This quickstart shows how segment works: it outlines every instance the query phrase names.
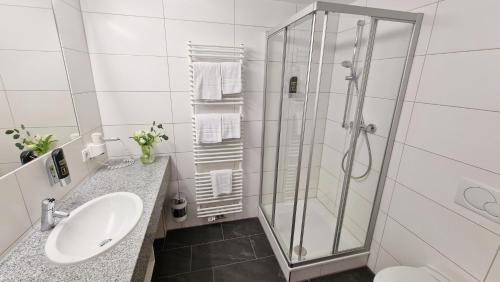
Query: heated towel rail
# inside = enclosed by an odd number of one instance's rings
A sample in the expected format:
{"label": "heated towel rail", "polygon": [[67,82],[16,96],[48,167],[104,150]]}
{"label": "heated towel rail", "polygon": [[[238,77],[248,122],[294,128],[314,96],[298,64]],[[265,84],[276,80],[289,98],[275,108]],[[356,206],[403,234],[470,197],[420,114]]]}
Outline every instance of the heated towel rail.
{"label": "heated towel rail", "polygon": [[[243,208],[243,151],[244,127],[241,123],[241,131],[239,139],[229,139],[217,144],[197,144],[196,134],[195,115],[198,113],[230,113],[239,112],[242,119],[243,115],[243,108],[244,102],[243,93],[227,95],[223,95],[222,100],[215,101],[197,100],[194,95],[193,68],[193,62],[232,62],[239,61],[242,66],[242,79],[243,81],[244,51],[243,43],[237,47],[232,46],[210,45],[193,44],[188,41],[189,65],[189,71],[191,102],[193,115],[192,120],[192,130],[194,150],[195,182],[197,216],[212,219],[216,216],[235,213],[242,212]],[[229,168],[233,170],[232,179],[232,194],[214,197],[212,191],[210,173],[212,169],[225,169]]]}

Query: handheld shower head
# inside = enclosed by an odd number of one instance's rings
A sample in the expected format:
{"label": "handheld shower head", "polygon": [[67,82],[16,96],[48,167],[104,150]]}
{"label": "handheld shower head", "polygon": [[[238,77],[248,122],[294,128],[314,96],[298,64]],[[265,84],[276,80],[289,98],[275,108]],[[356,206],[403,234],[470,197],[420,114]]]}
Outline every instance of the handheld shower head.
{"label": "handheld shower head", "polygon": [[351,61],[345,60],[346,61],[342,61],[341,64],[344,68],[352,68],[352,63]]}

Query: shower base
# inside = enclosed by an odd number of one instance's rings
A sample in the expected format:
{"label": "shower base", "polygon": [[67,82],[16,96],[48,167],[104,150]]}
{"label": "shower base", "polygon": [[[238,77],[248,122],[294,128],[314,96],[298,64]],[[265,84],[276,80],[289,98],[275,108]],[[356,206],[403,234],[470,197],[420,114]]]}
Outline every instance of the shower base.
{"label": "shower base", "polygon": [[[340,258],[328,259],[293,267],[289,265],[280,248],[277,240],[279,240],[282,246],[287,246],[284,250],[287,256],[291,233],[291,226],[293,215],[293,202],[284,202],[282,203],[277,203],[275,219],[275,237],[263,214],[271,214],[272,205],[267,205],[259,208],[259,219],[263,227],[274,253],[283,272],[288,281],[301,281],[325,275],[359,267],[366,265],[370,253],[366,252]],[[311,198],[308,202],[304,232],[303,247],[306,251],[302,255],[300,262],[327,257],[331,255],[337,217],[329,211],[317,198]],[[295,227],[299,229],[294,232],[294,248],[297,252],[293,252],[292,263],[298,263],[298,247],[300,238],[300,223],[302,219],[304,201],[299,199],[298,203]],[[359,247],[363,244],[353,236],[347,229],[343,229],[342,235],[340,241],[340,250]]]}
{"label": "shower base", "polygon": [[[304,250],[302,254],[301,261],[327,256],[331,254],[334,240],[335,229],[337,220],[336,216],[329,211],[317,198],[311,198],[308,202],[304,231],[303,245],[302,246]],[[276,203],[275,228],[276,235],[283,244],[283,246],[289,246],[291,235],[291,226],[293,215],[293,202]],[[298,253],[301,229],[300,229],[303,213],[304,200],[299,200],[298,204],[293,244],[297,252],[293,252],[292,261],[299,262]],[[343,250],[361,247],[363,245],[348,229],[343,229],[340,241],[339,250]],[[271,214],[272,204],[264,207],[266,214]]]}

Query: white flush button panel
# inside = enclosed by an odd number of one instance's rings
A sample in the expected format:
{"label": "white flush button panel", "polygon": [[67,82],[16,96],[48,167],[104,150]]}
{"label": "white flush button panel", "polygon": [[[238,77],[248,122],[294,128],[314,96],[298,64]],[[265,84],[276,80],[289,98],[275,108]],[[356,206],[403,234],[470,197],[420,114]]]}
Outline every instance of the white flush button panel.
{"label": "white flush button panel", "polygon": [[489,219],[500,224],[500,191],[494,188],[470,179],[464,178],[460,183],[455,198],[455,203],[456,203]]}

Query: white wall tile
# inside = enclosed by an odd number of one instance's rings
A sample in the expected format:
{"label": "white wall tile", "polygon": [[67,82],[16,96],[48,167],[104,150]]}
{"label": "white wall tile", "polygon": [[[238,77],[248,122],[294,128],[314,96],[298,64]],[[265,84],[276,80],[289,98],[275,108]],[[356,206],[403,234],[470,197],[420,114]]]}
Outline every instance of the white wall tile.
{"label": "white wall tile", "polygon": [[14,121],[12,117],[11,110],[7,97],[6,93],[4,91],[0,91],[0,128],[9,128],[14,127]]}
{"label": "white wall tile", "polygon": [[74,95],[73,94],[73,99],[75,111],[77,117],[79,129],[81,134],[87,133],[101,126],[101,116],[99,112],[99,106],[97,97],[94,92],[90,92]]}
{"label": "white wall tile", "polygon": [[182,0],[164,0],[165,17],[171,19],[176,19],[200,21],[227,23],[234,23],[234,1],[230,0],[192,0],[188,1]]}
{"label": "white wall tile", "polygon": [[88,38],[88,44],[89,52],[94,53],[128,54],[141,55],[145,55],[166,56],[165,36],[164,23],[163,19],[116,15],[91,13],[84,13],[85,26]]}
{"label": "white wall tile", "polygon": [[245,58],[249,60],[265,60],[266,32],[267,28],[249,26],[235,25],[235,43],[237,47],[240,44],[244,44],[245,50]]}
{"label": "white wall tile", "polygon": [[432,3],[437,2],[437,0],[418,0],[408,1],[388,0],[367,0],[367,6],[370,7],[386,9],[397,10],[407,11],[413,9]]}
{"label": "white wall tile", "polygon": [[2,228],[2,235],[0,238],[0,255],[16,240],[26,231],[30,228],[31,224],[23,199],[15,174],[12,173],[0,178],[2,204],[0,210],[0,224],[5,228]]}
{"label": "white wall tile", "polygon": [[170,85],[171,91],[186,92],[190,91],[189,82],[188,58],[169,57],[168,60],[169,67],[170,79],[171,84]]}
{"label": "white wall tile", "polygon": [[172,118],[174,123],[190,123],[192,120],[192,107],[190,101],[190,93],[186,92],[172,92],[171,97],[172,105],[175,105],[175,107],[172,107]]}
{"label": "white wall tile", "polygon": [[188,53],[187,46],[188,41],[190,41],[194,44],[224,45],[229,46],[234,46],[234,26],[229,24],[210,23],[167,19],[165,23],[167,35],[167,51],[169,56],[176,56],[187,57]]}
{"label": "white wall tile", "polygon": [[30,7],[50,8],[51,8],[51,1],[49,0],[0,0],[0,4],[9,5],[16,5]]}
{"label": "white wall tile", "polygon": [[142,16],[155,17],[163,17],[162,0],[144,0],[140,1],[132,0],[109,0],[105,1],[99,0],[81,0],[81,7],[83,11],[106,13],[119,14]]}
{"label": "white wall tile", "polygon": [[[138,156],[141,154],[139,145],[129,137],[132,136],[135,131],[142,130],[146,130],[150,128],[151,124],[136,125],[123,125],[103,126],[103,131],[105,138],[111,138],[116,137],[121,139],[121,142],[108,142],[107,147],[108,155],[111,157],[119,157],[128,156],[131,154]],[[165,134],[169,137],[168,141],[155,144],[153,148],[153,153],[158,154],[171,154],[175,149],[173,134],[173,128],[171,124],[164,124]]]}
{"label": "white wall tile", "polygon": [[429,5],[410,11],[416,13],[423,13],[424,15],[417,45],[416,52],[417,55],[421,55],[426,53],[428,47],[431,34],[435,16],[436,11],[438,4],[437,3]]}
{"label": "white wall tile", "polygon": [[392,199],[390,211],[390,216],[427,242],[447,257],[478,278],[482,279],[486,276],[489,266],[495,255],[500,241],[499,237],[481,227],[421,196],[396,183],[396,188]]}
{"label": "white wall tile", "polygon": [[191,152],[185,152],[181,153],[176,153],[176,166],[178,175],[178,179],[189,179],[194,178],[194,160],[193,153]]}
{"label": "white wall tile", "polygon": [[293,3],[279,1],[263,0],[255,0],[251,1],[241,0],[235,0],[235,23],[245,25],[260,26],[273,27],[290,17],[296,12],[296,5]]}
{"label": "white wall tile", "polygon": [[2,74],[5,90],[68,90],[68,84],[66,74],[62,57],[60,52],[15,51],[9,50],[4,50],[0,52],[0,60],[2,63],[0,66],[0,72]]}
{"label": "white wall tile", "polygon": [[417,92],[419,85],[425,58],[424,56],[415,56],[413,61],[412,68],[410,72],[410,76],[405,95],[405,101],[414,101],[417,94]]}
{"label": "white wall tile", "polygon": [[373,58],[376,59],[381,59],[399,57],[405,57],[407,53],[411,37],[413,26],[412,24],[397,22],[383,21],[379,21],[377,27],[377,31],[374,45]]}
{"label": "white wall tile", "polygon": [[75,126],[76,124],[75,116],[73,108],[73,102],[70,93],[65,91],[9,91],[7,94],[14,119],[18,125],[23,124],[29,127],[69,126]]}
{"label": "white wall tile", "polygon": [[53,16],[51,10],[34,8],[7,6],[0,6],[0,34],[3,34],[0,38],[0,49],[35,50],[39,50],[58,51],[60,48]]}
{"label": "white wall tile", "polygon": [[485,0],[480,3],[466,0],[459,0],[455,1],[445,1],[439,2],[434,28],[429,47],[429,53],[440,53],[456,51],[474,50],[500,47],[500,38],[496,36],[492,36],[500,27],[500,19],[496,13],[500,8],[500,2],[493,0]]}
{"label": "white wall tile", "polygon": [[[453,281],[462,282],[479,281],[458,266],[429,245],[389,217],[386,223],[386,228],[383,239],[381,253],[383,250],[401,264],[407,266],[413,266],[417,267],[424,266],[429,266],[437,269]],[[379,271],[381,267],[379,265],[384,265],[384,260],[380,256],[376,270]],[[388,266],[393,266],[395,262],[386,264]]]}
{"label": "white wall tile", "polygon": [[[500,159],[496,157],[500,154],[500,135],[491,133],[487,128],[495,128],[498,124],[500,120],[500,113],[455,108],[422,104],[417,103],[414,107],[412,119],[408,133],[407,142],[409,144],[436,153],[487,169],[491,171],[500,172]],[[460,126],[449,126],[454,124]]]}
{"label": "white wall tile", "polygon": [[496,111],[500,111],[500,93],[500,85],[498,82],[498,73],[500,73],[500,50],[492,50],[488,51],[465,52],[435,55],[427,56],[425,63],[423,72],[417,97],[417,101],[430,103],[475,108]]}
{"label": "white wall tile", "polygon": [[490,271],[485,281],[486,282],[492,282],[499,281],[500,279],[500,256],[497,252],[497,256],[491,267]]}
{"label": "white wall tile", "polygon": [[391,255],[382,248],[379,249],[379,250],[374,273],[378,273],[379,271],[389,267],[396,266],[400,265]]}
{"label": "white wall tile", "polygon": [[174,124],[175,144],[176,149],[174,150],[177,152],[192,152],[193,150],[193,128],[192,123],[177,123],[179,124]]}
{"label": "white wall tile", "polygon": [[[247,148],[254,148],[263,146],[261,144],[262,140],[261,140],[263,132],[262,131],[262,122],[260,121],[247,121],[249,122],[245,122],[241,125],[244,131],[244,147]],[[267,123],[266,122],[266,126],[270,127],[273,125]]]}
{"label": "white wall tile", "polygon": [[[463,178],[469,178],[496,188],[500,191],[500,176],[496,174],[452,160],[421,150],[406,145],[402,158],[398,178],[399,182],[417,192],[478,224],[479,224],[500,235],[500,226],[497,224],[461,206],[454,203],[456,191],[459,186],[460,182]],[[418,171],[418,174],[414,173]]]}
{"label": "white wall tile", "polygon": [[169,91],[168,66],[167,68],[166,58],[161,57],[145,56],[117,55],[92,54],[91,59],[94,76],[95,85],[97,91]]}
{"label": "white wall tile", "polygon": [[247,61],[244,67],[244,75],[245,77],[243,81],[243,87],[244,91],[263,91],[264,83],[264,78],[263,74],[264,66],[264,61]]}
{"label": "white wall tile", "polygon": [[102,121],[104,125],[137,124],[149,124],[155,121],[163,123],[172,123],[170,92],[98,92],[97,95],[101,112]]}
{"label": "white wall tile", "polygon": [[372,97],[376,97],[388,99],[396,99],[397,97],[404,67],[405,59],[403,58],[392,58],[394,59],[376,60],[372,61],[369,74],[368,83],[366,91],[366,95]]}

